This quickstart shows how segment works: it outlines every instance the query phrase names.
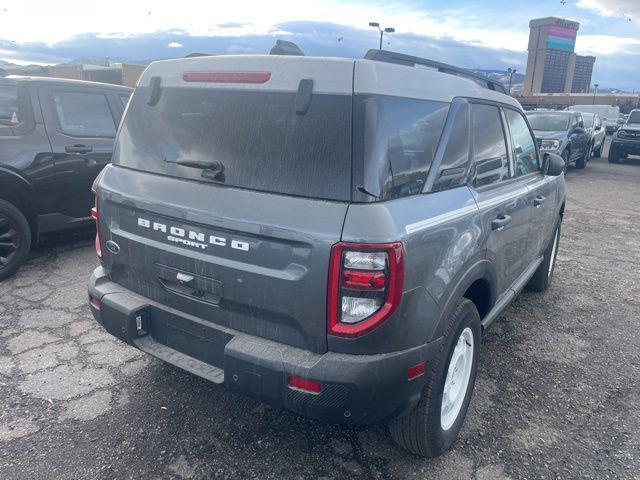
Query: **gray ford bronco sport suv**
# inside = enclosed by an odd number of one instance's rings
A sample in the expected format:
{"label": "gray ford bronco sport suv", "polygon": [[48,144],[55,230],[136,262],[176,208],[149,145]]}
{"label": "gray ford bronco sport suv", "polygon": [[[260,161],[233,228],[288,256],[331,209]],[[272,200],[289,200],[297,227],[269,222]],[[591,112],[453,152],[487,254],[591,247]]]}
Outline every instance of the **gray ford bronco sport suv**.
{"label": "gray ford bronco sport suv", "polygon": [[106,167],[95,184],[96,203],[93,214],[98,226],[97,250],[101,263],[90,278],[89,299],[94,317],[108,332],[145,352],[202,377],[265,402],[325,421],[359,424],[390,422],[391,435],[400,445],[417,454],[434,457],[451,447],[463,423],[475,381],[482,333],[525,286],[536,291],[545,290],[551,281],[565,200],[562,158],[552,154],[541,156],[521,106],[488,79],[442,64],[376,49],[361,60],[283,55],[202,57],[154,62],[143,74],[127,108],[117,136],[112,165]]}

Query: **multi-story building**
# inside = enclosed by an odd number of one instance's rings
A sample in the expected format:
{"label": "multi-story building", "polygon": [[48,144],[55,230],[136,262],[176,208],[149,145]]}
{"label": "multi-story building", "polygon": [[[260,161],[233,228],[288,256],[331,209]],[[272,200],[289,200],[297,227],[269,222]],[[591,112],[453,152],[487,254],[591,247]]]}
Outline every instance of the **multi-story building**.
{"label": "multi-story building", "polygon": [[575,65],[571,93],[588,93],[590,89],[593,69],[596,58],[593,56],[583,56],[577,55]]}
{"label": "multi-story building", "polygon": [[527,64],[524,87],[525,95],[540,93],[568,93],[573,91],[575,82],[575,88],[584,88],[585,82],[587,91],[591,81],[591,73],[596,57],[587,57],[577,56],[574,50],[579,23],[555,17],[544,18],[531,20],[529,24],[530,29]]}

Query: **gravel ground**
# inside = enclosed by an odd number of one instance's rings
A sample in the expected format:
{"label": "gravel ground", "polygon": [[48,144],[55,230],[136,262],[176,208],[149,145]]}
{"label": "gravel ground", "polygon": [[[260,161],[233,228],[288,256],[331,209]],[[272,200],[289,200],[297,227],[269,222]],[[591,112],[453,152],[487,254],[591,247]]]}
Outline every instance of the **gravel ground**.
{"label": "gravel ground", "polygon": [[94,322],[86,304],[86,283],[95,262],[91,238],[86,233],[49,238],[33,252],[27,265],[12,279],[0,285],[0,479],[158,478],[419,478],[474,479],[609,478],[640,479],[640,283],[638,274],[640,266],[640,160],[614,166],[594,158],[582,172],[571,168],[567,174],[568,202],[554,283],[546,294],[522,294],[487,333],[474,396],[462,435],[452,451],[432,461],[412,456],[393,446],[385,427],[353,428],[325,424],[256,403],[147,356],[109,336]]}

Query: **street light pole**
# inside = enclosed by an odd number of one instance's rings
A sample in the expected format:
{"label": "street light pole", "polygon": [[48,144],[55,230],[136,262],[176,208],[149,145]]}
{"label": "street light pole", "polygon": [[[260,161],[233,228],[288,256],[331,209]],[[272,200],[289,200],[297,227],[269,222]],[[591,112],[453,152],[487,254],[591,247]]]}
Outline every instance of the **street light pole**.
{"label": "street light pole", "polygon": [[594,85],[594,92],[592,104],[595,104],[595,102],[597,91],[599,85],[596,82]]}
{"label": "street light pole", "polygon": [[370,22],[368,26],[376,28],[379,30],[380,34],[379,49],[382,50],[383,38],[384,33],[391,33],[395,32],[395,28],[391,27],[387,27],[383,29],[381,28],[379,23],[377,22]]}
{"label": "street light pole", "polygon": [[512,81],[513,76],[517,71],[517,69],[513,69],[510,67],[508,68],[509,78],[509,83],[508,94],[511,95]]}

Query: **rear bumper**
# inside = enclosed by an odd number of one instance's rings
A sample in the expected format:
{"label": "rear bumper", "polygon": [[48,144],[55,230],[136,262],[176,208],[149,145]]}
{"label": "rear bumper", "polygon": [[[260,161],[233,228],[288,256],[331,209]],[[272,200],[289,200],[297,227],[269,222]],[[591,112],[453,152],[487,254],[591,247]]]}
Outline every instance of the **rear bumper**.
{"label": "rear bumper", "polygon": [[[330,422],[364,425],[386,421],[410,411],[418,402],[428,375],[409,381],[406,373],[410,367],[425,362],[430,366],[440,344],[440,340],[407,350],[379,355],[350,355],[332,352],[318,354],[230,329],[187,315],[145,298],[111,281],[100,266],[92,273],[88,294],[100,302],[100,308],[90,303],[93,316],[108,332],[139,349],[197,375],[274,406],[281,407],[306,416]],[[291,375],[322,383],[322,390],[318,395],[289,388],[288,382]]]}
{"label": "rear bumper", "polygon": [[617,153],[627,155],[640,155],[640,141],[636,140],[621,140],[616,138],[612,143],[612,148],[616,149]]}

